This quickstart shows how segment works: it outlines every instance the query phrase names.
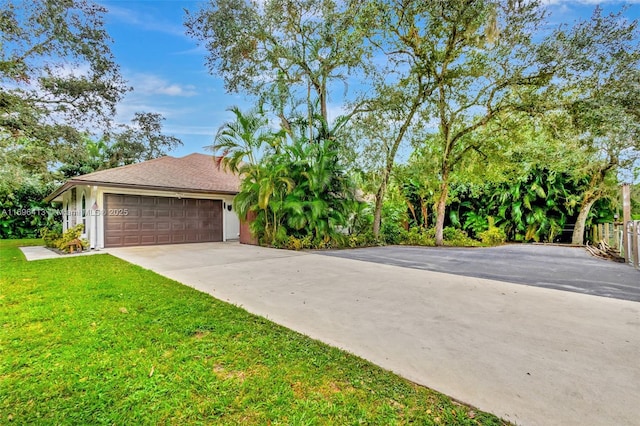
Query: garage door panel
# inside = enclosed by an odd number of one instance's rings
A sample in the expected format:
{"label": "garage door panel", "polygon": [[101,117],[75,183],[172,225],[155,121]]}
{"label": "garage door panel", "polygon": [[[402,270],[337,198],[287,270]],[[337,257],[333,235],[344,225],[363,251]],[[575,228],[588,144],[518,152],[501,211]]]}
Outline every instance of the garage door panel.
{"label": "garage door panel", "polygon": [[105,232],[110,231],[122,231],[123,229],[123,223],[119,222],[112,221],[108,221],[108,223],[105,223]]}
{"label": "garage door panel", "polygon": [[105,239],[105,246],[108,247],[113,247],[122,246],[122,237],[120,236],[106,236]]}
{"label": "garage door panel", "polygon": [[117,208],[110,208],[110,214],[114,216],[122,216],[122,217],[126,216],[130,218],[133,217],[140,217],[141,215],[140,208],[137,206],[127,206],[126,204],[122,204]]}
{"label": "garage door panel", "polygon": [[172,234],[172,243],[183,243],[187,242],[184,234]]}
{"label": "garage door panel", "polygon": [[141,228],[141,224],[138,222],[125,222],[124,225],[124,231],[139,231]]}
{"label": "garage door panel", "polygon": [[142,245],[152,245],[157,243],[157,239],[155,235],[142,235],[140,239],[141,246]]}
{"label": "garage door panel", "polygon": [[145,222],[141,224],[141,230],[144,231],[156,231],[157,227],[157,224],[154,222]]}
{"label": "garage door panel", "polygon": [[105,194],[105,209],[113,211],[119,209],[127,209],[127,215],[105,215],[105,246],[109,247],[216,241],[222,241],[222,204],[221,200],[179,199],[175,198],[110,194]]}
{"label": "garage door panel", "polygon": [[140,236],[138,235],[126,235],[122,237],[123,242],[123,246],[135,246],[140,245]]}
{"label": "garage door panel", "polygon": [[127,206],[133,207],[134,206],[139,206],[141,203],[142,196],[124,195],[120,196],[122,201],[121,202],[122,205]]}

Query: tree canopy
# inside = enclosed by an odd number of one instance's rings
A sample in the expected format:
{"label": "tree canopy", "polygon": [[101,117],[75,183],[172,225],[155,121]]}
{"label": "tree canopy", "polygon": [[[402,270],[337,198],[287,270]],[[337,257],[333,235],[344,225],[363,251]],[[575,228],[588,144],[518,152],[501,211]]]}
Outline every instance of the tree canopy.
{"label": "tree canopy", "polygon": [[[162,134],[162,116],[155,113],[136,112],[130,125],[115,124],[116,106],[130,89],[124,80],[110,48],[111,40],[104,26],[103,17],[107,10],[98,4],[85,0],[36,1],[0,0],[0,182],[0,206],[16,208],[46,207],[40,201],[59,179],[157,157],[181,143],[177,138]],[[3,210],[0,220],[0,236],[20,237],[33,236],[42,222],[33,218],[15,218]]]}
{"label": "tree canopy", "polygon": [[[274,109],[283,122],[283,127],[289,128],[288,117],[296,115],[306,115],[311,123],[313,115],[318,115],[324,123],[322,128],[323,138],[328,132],[329,115],[328,104],[331,95],[332,83],[342,82],[346,85],[349,78],[362,73],[370,66],[368,62],[370,50],[363,41],[364,31],[355,23],[365,3],[357,0],[338,1],[334,0],[269,0],[262,2],[248,2],[244,0],[212,0],[196,12],[187,11],[186,25],[187,33],[203,43],[208,52],[207,65],[210,72],[219,75],[224,79],[227,90],[234,92],[240,91],[254,95]],[[299,105],[307,107],[300,111]]]}
{"label": "tree canopy", "polygon": [[[360,176],[373,176],[368,187],[375,197],[373,232],[379,234],[385,201],[401,144],[411,142],[421,160],[401,173],[427,170],[423,184],[410,183],[421,191],[420,207],[425,225],[430,203],[435,213],[435,243],[443,244],[445,222],[453,223],[446,207],[460,194],[459,185],[477,183],[478,178],[493,179],[496,186],[510,180],[528,190],[518,191],[510,199],[528,208],[526,232],[539,238],[555,232],[579,211],[574,241],[582,240],[584,222],[591,206],[608,192],[620,169],[635,161],[638,150],[638,112],[639,50],[637,22],[625,19],[622,14],[604,15],[598,7],[591,18],[568,25],[552,25],[543,2],[501,0],[430,2],[407,0],[370,0],[361,2],[322,0],[284,1],[214,0],[187,17],[188,32],[207,46],[209,70],[223,76],[228,90],[257,95],[259,105],[266,101],[281,120],[283,131],[291,131],[293,116],[309,127],[309,144],[332,138],[334,146],[370,167]],[[361,89],[342,101],[345,118],[341,133],[327,131],[327,102],[334,81],[349,82]],[[541,203],[558,204],[560,210],[546,209],[562,219],[542,223],[531,199],[537,193]],[[551,183],[530,175],[561,176],[568,183],[561,187],[580,192],[567,197]],[[539,195],[544,184],[553,189],[559,200]],[[525,215],[512,210],[515,222]]]}
{"label": "tree canopy", "polygon": [[28,2],[3,0],[0,9],[0,106],[0,129],[4,137],[21,138],[46,141],[72,138],[74,131],[81,126],[104,124],[113,116],[116,105],[128,88],[121,76],[109,47],[110,39],[103,26],[102,15],[106,10],[100,6],[86,1],[56,1]]}

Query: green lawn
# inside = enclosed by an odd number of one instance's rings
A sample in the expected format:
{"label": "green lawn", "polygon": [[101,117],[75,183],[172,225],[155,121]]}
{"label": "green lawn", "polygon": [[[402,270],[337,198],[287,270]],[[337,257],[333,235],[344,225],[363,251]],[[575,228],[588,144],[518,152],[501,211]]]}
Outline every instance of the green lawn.
{"label": "green lawn", "polygon": [[108,255],[88,256],[26,262],[17,246],[41,243],[36,240],[0,240],[0,422],[51,424],[368,424],[506,424],[493,416],[456,403],[443,395],[411,383],[366,361],[279,326],[171,280]]}

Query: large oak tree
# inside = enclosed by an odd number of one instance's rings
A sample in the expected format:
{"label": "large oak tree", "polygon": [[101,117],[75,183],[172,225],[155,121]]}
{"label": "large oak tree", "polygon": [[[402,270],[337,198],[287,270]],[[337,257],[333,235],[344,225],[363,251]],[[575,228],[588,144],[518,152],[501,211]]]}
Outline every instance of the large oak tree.
{"label": "large oak tree", "polygon": [[[322,126],[320,138],[329,137],[329,101],[333,84],[346,81],[366,68],[369,51],[363,40],[363,33],[355,24],[355,18],[361,10],[364,2],[353,0],[342,1],[330,0],[267,0],[263,2],[240,0],[211,0],[198,11],[187,11],[186,23],[187,33],[201,42],[208,50],[207,66],[212,74],[220,75],[224,80],[226,89],[231,92],[242,92],[254,95],[272,107],[280,118],[284,128],[290,128],[289,117],[296,115],[307,116],[310,130],[315,116],[319,116]],[[300,105],[305,105],[307,109],[299,109]]]}
{"label": "large oak tree", "polygon": [[3,0],[0,5],[0,146],[5,151],[18,147],[24,150],[22,161],[27,168],[46,170],[53,162],[65,158],[73,148],[82,142],[86,130],[105,126],[113,115],[117,103],[128,89],[122,78],[109,47],[110,39],[104,27],[102,17],[106,10],[97,4],[82,0],[40,1],[34,2]]}

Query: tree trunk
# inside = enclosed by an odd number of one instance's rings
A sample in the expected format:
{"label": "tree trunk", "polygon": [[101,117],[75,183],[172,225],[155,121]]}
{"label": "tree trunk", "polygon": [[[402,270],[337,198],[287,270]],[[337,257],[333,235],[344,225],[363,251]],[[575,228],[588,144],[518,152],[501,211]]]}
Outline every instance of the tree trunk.
{"label": "tree trunk", "polygon": [[381,224],[381,212],[386,186],[386,180],[385,176],[389,176],[386,173],[383,177],[383,181],[380,186],[376,194],[375,199],[374,219],[373,224],[373,233],[376,239],[379,237]]}
{"label": "tree trunk", "polygon": [[448,195],[448,182],[445,175],[444,179],[441,185],[441,191],[440,195],[436,204],[436,219],[435,238],[435,242],[436,246],[442,246],[444,241],[443,236],[444,221],[445,217],[446,203]]}
{"label": "tree trunk", "polygon": [[422,99],[422,95],[419,95],[414,101],[409,112],[402,125],[387,155],[385,168],[381,183],[376,195],[376,204],[374,214],[373,232],[375,237],[378,238],[381,224],[381,210],[386,189],[398,149],[401,142],[410,125],[413,118],[421,104]]}
{"label": "tree trunk", "polygon": [[572,244],[577,245],[582,245],[584,242],[585,226],[587,218],[591,208],[595,202],[599,198],[593,196],[585,198],[585,200],[581,206],[579,214],[576,221],[572,236]]}
{"label": "tree trunk", "polygon": [[424,199],[422,198],[420,199],[421,205],[421,211],[422,215],[423,223],[422,225],[424,229],[427,229],[428,225],[428,209]]}

